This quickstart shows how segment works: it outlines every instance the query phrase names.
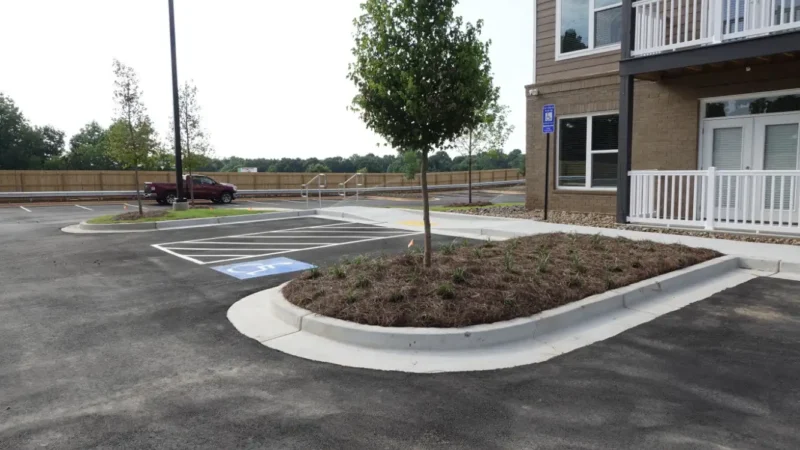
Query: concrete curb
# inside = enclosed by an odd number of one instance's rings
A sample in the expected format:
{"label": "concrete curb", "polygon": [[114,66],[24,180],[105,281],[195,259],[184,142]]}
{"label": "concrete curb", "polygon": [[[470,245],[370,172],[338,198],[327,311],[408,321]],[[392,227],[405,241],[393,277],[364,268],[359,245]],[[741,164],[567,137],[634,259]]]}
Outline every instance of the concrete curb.
{"label": "concrete curb", "polygon": [[236,216],[229,216],[213,218],[189,219],[157,222],[122,224],[90,224],[86,222],[82,222],[78,225],[78,229],[85,232],[118,232],[169,230],[189,228],[202,226],[223,225],[230,224],[259,222],[269,220],[298,217],[311,216],[318,214],[316,210],[299,210],[295,211],[274,212],[259,214],[255,214]]}
{"label": "concrete curb", "polygon": [[490,324],[448,329],[436,328],[398,328],[364,325],[323,316],[298,307],[287,301],[280,292],[285,285],[269,290],[273,311],[281,321],[302,331],[319,337],[350,345],[375,349],[395,350],[456,351],[489,347],[540,337],[589,320],[615,310],[634,307],[658,295],[679,290],[686,287],[740,268],[740,258],[731,256],[724,256],[719,258],[603,293],[528,317]]}

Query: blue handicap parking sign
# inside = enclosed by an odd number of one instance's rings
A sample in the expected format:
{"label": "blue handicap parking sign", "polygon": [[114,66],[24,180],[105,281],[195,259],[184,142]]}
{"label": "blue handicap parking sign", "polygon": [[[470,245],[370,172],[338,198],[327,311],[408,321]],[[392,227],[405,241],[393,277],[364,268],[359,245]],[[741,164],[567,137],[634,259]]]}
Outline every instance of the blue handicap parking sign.
{"label": "blue handicap parking sign", "polygon": [[307,270],[317,266],[283,257],[263,260],[252,261],[213,267],[213,269],[222,273],[232,276],[241,280]]}
{"label": "blue handicap parking sign", "polygon": [[547,104],[549,105],[544,105],[542,115],[542,127],[543,133],[547,134],[554,133],[555,127],[556,114],[555,109],[555,105],[551,104]]}

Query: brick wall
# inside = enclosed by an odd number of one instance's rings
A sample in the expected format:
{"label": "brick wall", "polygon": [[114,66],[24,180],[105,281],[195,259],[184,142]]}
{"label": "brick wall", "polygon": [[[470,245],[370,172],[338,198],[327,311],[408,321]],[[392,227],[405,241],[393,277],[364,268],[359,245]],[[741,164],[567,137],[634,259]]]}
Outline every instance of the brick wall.
{"label": "brick wall", "polygon": [[[800,61],[787,63],[752,65],[749,71],[745,65],[726,71],[702,72],[687,76],[663,79],[657,82],[637,81],[635,85],[632,168],[636,170],[650,169],[671,170],[692,170],[698,168],[699,107],[702,98],[800,88]],[[558,116],[613,110],[618,110],[619,76],[603,76],[527,87],[538,89],[540,95],[527,97],[526,152],[527,208],[542,208],[544,195],[545,137],[541,132],[541,109],[544,104],[555,103]],[[551,146],[550,207],[555,210],[587,212],[615,213],[616,193],[610,192],[555,190],[554,167],[556,154]],[[555,147],[556,133],[551,139],[551,145]]]}
{"label": "brick wall", "polygon": [[[527,187],[526,206],[531,209],[541,209],[544,203],[545,159],[546,136],[541,133],[541,115],[542,107],[547,104],[555,104],[558,116],[607,111],[616,111],[618,107],[618,87],[619,79],[616,75],[594,78],[587,78],[560,83],[535,86],[539,91],[539,96],[528,96],[527,101],[526,142],[526,181]],[[615,192],[589,191],[571,191],[555,190],[556,182],[555,166],[557,133],[551,136],[551,153],[549,191],[551,209],[576,212],[593,212],[614,213],[616,206],[616,196]]]}

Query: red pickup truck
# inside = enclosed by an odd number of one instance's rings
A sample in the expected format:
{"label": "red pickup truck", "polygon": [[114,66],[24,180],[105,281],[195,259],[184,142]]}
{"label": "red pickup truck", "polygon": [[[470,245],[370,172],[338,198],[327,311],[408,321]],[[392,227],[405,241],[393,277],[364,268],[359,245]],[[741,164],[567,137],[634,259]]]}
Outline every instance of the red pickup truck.
{"label": "red pickup truck", "polygon": [[[210,200],[215,203],[222,203],[227,204],[233,201],[237,196],[237,187],[231,184],[218,182],[209,177],[201,175],[193,175],[195,176],[184,175],[184,195],[188,198],[190,197],[189,182],[193,183],[194,198]],[[160,204],[167,204],[171,205],[177,200],[177,187],[175,183],[145,182],[144,189],[144,198],[154,199]]]}

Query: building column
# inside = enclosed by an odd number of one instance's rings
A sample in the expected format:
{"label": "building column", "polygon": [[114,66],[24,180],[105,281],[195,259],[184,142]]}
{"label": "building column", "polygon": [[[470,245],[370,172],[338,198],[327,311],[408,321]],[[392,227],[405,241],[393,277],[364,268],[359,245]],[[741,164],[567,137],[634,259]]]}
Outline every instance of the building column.
{"label": "building column", "polygon": [[634,85],[634,80],[633,76],[627,75],[620,76],[619,101],[619,135],[617,197],[616,219],[618,223],[627,223],[627,219],[630,211],[630,178],[628,173],[631,169],[632,143],[633,113]]}
{"label": "building column", "polygon": [[[631,169],[634,86],[634,77],[626,74],[620,76],[619,101],[619,134],[617,195],[616,222],[621,223],[626,223],[630,210],[630,179],[628,173]],[[632,0],[622,0],[622,10],[621,57],[623,61],[631,58],[631,51],[634,40],[635,12],[632,6]]]}

